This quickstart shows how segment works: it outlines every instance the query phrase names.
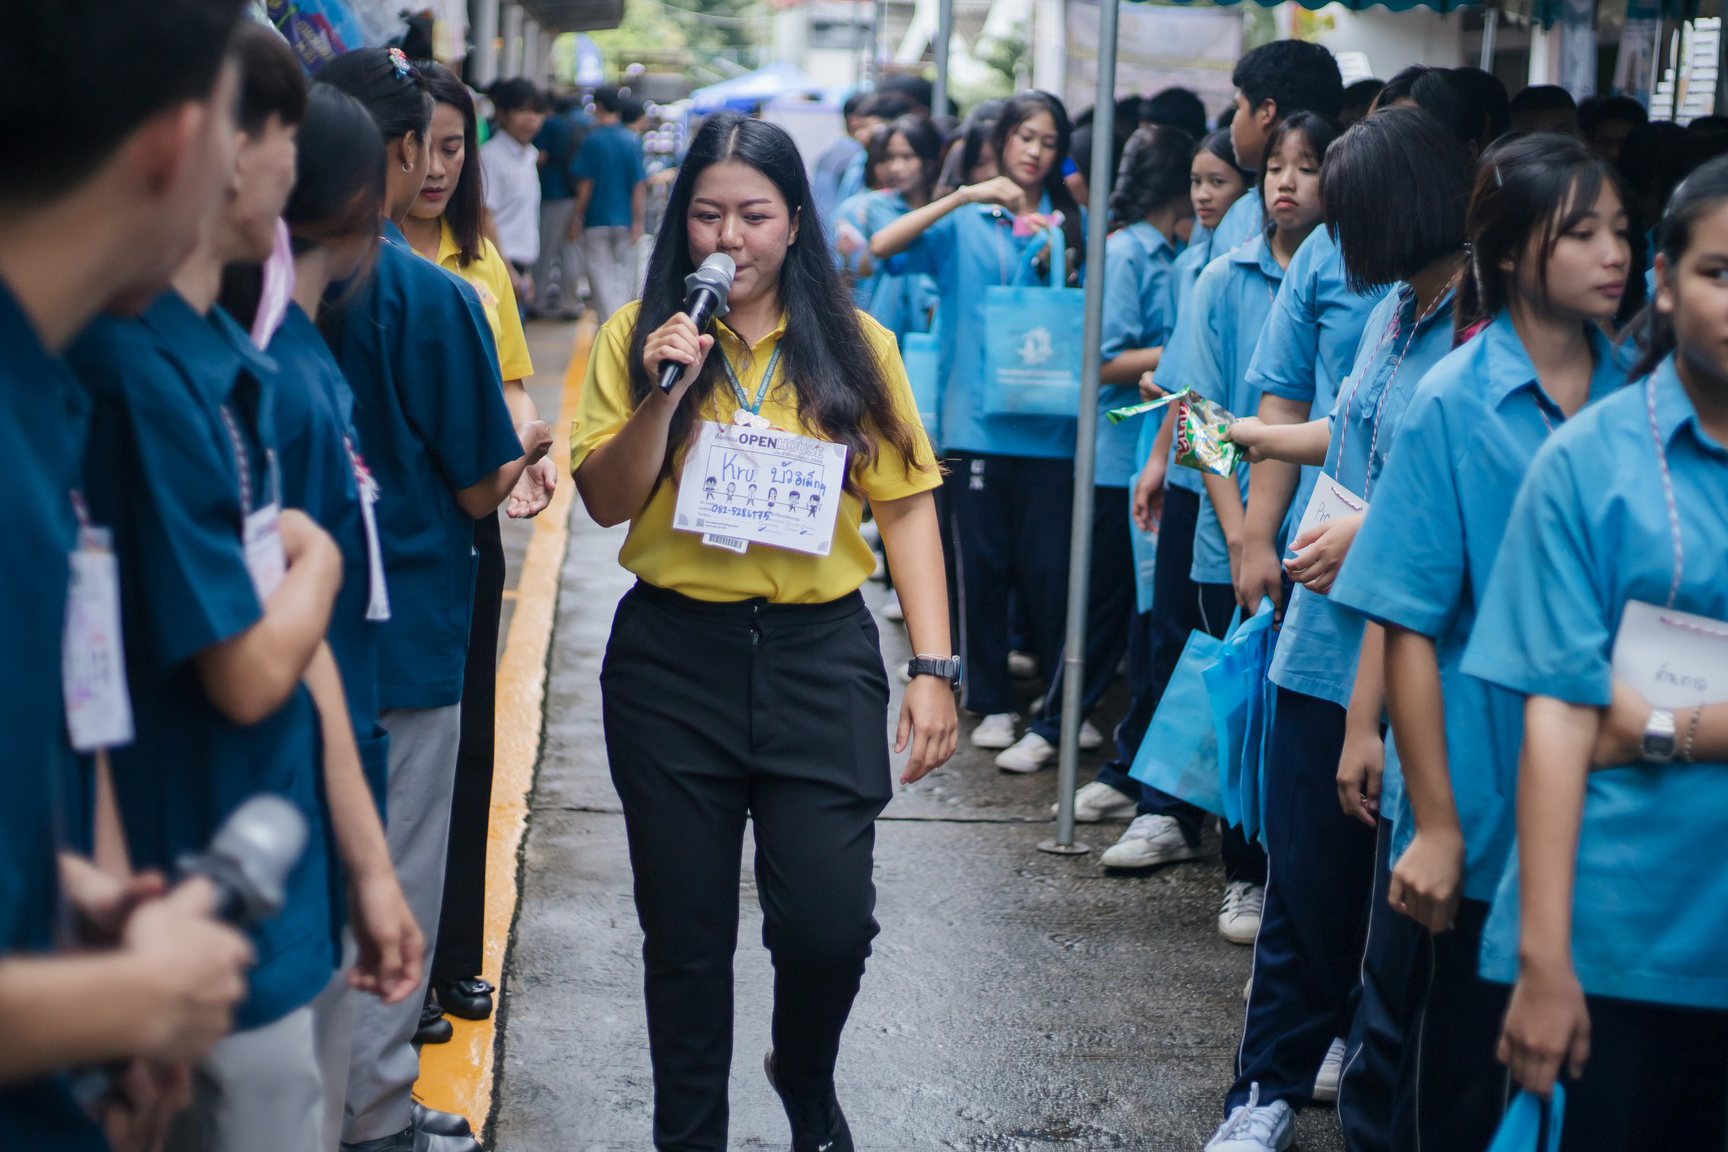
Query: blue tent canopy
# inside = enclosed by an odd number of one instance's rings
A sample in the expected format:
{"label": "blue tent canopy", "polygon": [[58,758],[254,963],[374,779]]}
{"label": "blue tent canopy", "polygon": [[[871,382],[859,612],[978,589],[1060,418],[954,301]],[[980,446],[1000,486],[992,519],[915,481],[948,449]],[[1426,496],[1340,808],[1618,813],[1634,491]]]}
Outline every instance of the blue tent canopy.
{"label": "blue tent canopy", "polygon": [[695,113],[706,113],[725,108],[748,110],[757,104],[784,94],[799,93],[820,94],[825,88],[791,63],[781,60],[749,73],[694,90],[690,97]]}

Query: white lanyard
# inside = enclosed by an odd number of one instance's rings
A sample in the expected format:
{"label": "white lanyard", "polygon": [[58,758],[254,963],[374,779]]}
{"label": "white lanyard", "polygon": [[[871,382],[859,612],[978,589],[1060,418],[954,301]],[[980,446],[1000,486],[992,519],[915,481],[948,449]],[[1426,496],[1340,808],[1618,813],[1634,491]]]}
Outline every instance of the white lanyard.
{"label": "white lanyard", "polygon": [[1673,609],[1682,579],[1684,563],[1682,531],[1670,468],[1658,423],[1656,409],[1656,377],[1653,373],[1647,382],[1646,391],[1648,419],[1661,477],[1670,527],[1673,552],[1673,570],[1669,592],[1664,607]]}
{"label": "white lanyard", "polygon": [[[237,421],[228,405],[224,404],[218,407],[228,435],[239,473],[240,497],[243,517],[250,516],[253,510],[253,496],[251,482],[249,455]],[[280,481],[273,450],[265,449],[266,470],[271,480],[276,503],[280,503]]]}

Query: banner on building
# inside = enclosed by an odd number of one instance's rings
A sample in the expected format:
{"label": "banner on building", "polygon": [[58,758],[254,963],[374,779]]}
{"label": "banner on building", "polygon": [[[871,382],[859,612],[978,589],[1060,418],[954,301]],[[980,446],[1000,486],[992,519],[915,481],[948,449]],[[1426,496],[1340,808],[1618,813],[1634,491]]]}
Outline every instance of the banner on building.
{"label": "banner on building", "polygon": [[[1233,9],[1196,9],[1150,4],[1124,4],[1120,11],[1116,79],[1117,92],[1151,94],[1161,89],[1177,85],[1195,90],[1213,116],[1230,104],[1234,91],[1230,74],[1243,49],[1243,18]],[[1093,105],[1097,93],[1099,9],[1095,0],[1074,0],[1066,5],[1067,69],[1062,97],[1072,114]]]}

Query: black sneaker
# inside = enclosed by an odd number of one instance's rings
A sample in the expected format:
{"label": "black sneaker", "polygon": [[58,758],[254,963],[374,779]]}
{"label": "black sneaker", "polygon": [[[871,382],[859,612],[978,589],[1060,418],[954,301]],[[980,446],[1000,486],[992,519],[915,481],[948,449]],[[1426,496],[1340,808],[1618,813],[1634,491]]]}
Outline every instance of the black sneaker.
{"label": "black sneaker", "polygon": [[417,1045],[448,1043],[453,1037],[453,1026],[449,1020],[445,1019],[443,1011],[436,1001],[428,998],[423,1005],[418,1028],[412,1042]]}
{"label": "black sneaker", "polygon": [[830,1087],[825,1099],[812,1100],[791,1096],[780,1089],[776,1079],[773,1050],[769,1050],[764,1057],[764,1068],[769,1082],[781,1099],[792,1129],[791,1152],[854,1152],[854,1144],[846,1121],[835,1094]]}
{"label": "black sneaker", "polygon": [[437,1001],[447,1015],[470,1020],[480,1020],[488,1018],[494,1010],[494,987],[484,979],[476,978],[438,983],[434,985]]}

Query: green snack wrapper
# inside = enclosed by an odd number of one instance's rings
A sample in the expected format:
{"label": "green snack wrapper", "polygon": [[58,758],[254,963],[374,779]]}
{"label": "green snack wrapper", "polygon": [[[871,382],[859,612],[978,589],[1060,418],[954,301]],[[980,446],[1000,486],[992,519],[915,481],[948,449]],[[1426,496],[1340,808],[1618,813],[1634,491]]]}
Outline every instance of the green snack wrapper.
{"label": "green snack wrapper", "polygon": [[1235,418],[1230,412],[1205,398],[1195,395],[1185,395],[1178,410],[1174,434],[1176,463],[1204,472],[1226,477],[1232,476],[1245,458],[1244,449],[1227,438],[1227,430]]}
{"label": "green snack wrapper", "polygon": [[1190,394],[1189,388],[1176,392],[1167,394],[1157,399],[1107,411],[1104,416],[1109,424],[1118,425],[1131,418],[1161,408]]}

